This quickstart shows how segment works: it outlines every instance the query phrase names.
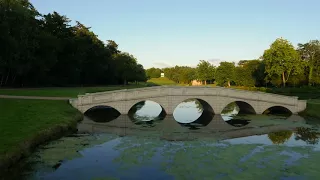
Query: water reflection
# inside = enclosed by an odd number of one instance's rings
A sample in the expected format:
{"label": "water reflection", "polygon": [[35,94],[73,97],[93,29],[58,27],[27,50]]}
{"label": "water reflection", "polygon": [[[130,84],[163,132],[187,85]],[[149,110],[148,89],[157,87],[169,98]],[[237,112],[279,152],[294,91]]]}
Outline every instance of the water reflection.
{"label": "water reflection", "polygon": [[[266,179],[296,178],[315,179],[320,176],[320,172],[317,170],[320,157],[319,132],[319,121],[313,121],[311,124],[303,118],[297,115],[292,115],[288,118],[280,116],[254,115],[240,113],[240,109],[237,103],[233,103],[225,108],[224,115],[215,115],[201,100],[197,102],[193,100],[183,103],[182,110],[178,110],[174,115],[165,115],[160,105],[150,101],[137,103],[130,111],[128,115],[121,115],[111,121],[99,120],[95,117],[86,117],[78,126],[78,132],[75,136],[66,137],[43,146],[15,170],[9,173],[16,175],[18,179],[84,179],[105,178],[128,179],[196,179],[200,178],[215,179]],[[198,119],[191,121],[188,112],[192,110],[197,115],[192,117]],[[107,119],[111,114],[98,114],[100,118]],[[11,174],[8,179],[13,179]],[[180,118],[179,123],[176,118]]]}
{"label": "water reflection", "polygon": [[166,114],[164,110],[158,103],[151,101],[141,101],[133,106],[129,111],[128,115],[132,122],[138,125],[142,125],[148,127],[152,127],[161,122],[161,120],[163,120],[166,115]]}
{"label": "water reflection", "polygon": [[[289,130],[293,126],[287,121],[272,128],[266,120],[262,120],[264,125],[260,128],[233,130],[231,132],[242,131],[237,135],[246,137],[228,139],[220,141],[214,137],[221,135],[222,139],[231,131],[227,131],[211,134],[211,138],[205,135],[192,141],[168,141],[159,138],[159,134],[147,133],[143,135],[133,134],[123,137],[108,133],[78,136],[73,138],[67,137],[51,143],[45,146],[28,160],[32,162],[38,162],[34,169],[28,173],[30,179],[86,179],[99,178],[134,179],[196,179],[200,177],[211,179],[252,179],[263,179],[267,176],[273,179],[289,178],[293,179],[298,176],[305,179],[314,178],[320,175],[317,165],[320,157],[320,148],[318,144],[308,144],[307,136],[313,129],[304,124],[295,124],[295,126],[306,126],[303,131],[300,127]],[[187,130],[184,134],[191,132],[190,136],[198,136],[194,131]],[[254,132],[264,131],[263,135],[254,135]],[[302,135],[300,141],[293,138]],[[99,123],[104,126],[109,123]],[[268,128],[262,129],[267,124]],[[284,166],[287,171],[282,171]],[[171,117],[172,122],[176,121]]]}
{"label": "water reflection", "polygon": [[251,120],[247,118],[246,113],[244,113],[244,110],[241,114],[240,112],[240,108],[236,102],[234,102],[229,104],[228,104],[223,110],[221,114],[225,122],[232,126],[238,127],[242,127],[248,125],[251,121]]}
{"label": "water reflection", "polygon": [[293,132],[289,130],[285,130],[283,131],[273,132],[268,134],[268,138],[274,143],[272,144],[282,144],[289,140],[293,133]]}
{"label": "water reflection", "polygon": [[299,127],[296,129],[296,133],[295,138],[297,140],[301,140],[309,144],[318,144],[319,140],[320,133],[315,129],[313,129],[305,127]]}
{"label": "water reflection", "polygon": [[176,121],[182,124],[189,124],[199,119],[204,110],[203,107],[200,102],[196,99],[188,99],[179,104],[175,109],[173,113],[173,115]]}
{"label": "water reflection", "polygon": [[[79,133],[107,133],[116,134],[120,136],[135,136],[135,135],[148,137],[152,136],[156,138],[170,140],[177,140],[177,139],[185,141],[206,138],[220,140],[240,137],[244,137],[265,134],[269,134],[269,138],[276,144],[280,144],[290,137],[286,137],[287,133],[279,132],[284,130],[291,131],[298,127],[306,125],[304,120],[302,117],[294,115],[288,119],[276,118],[277,116],[270,118],[270,116],[262,115],[249,116],[246,118],[253,119],[251,123],[244,127],[231,126],[225,122],[221,115],[214,115],[209,124],[205,126],[196,126],[196,128],[191,128],[192,124],[189,126],[183,126],[176,122],[173,116],[167,115],[159,124],[152,126],[147,126],[135,123],[126,115],[121,115],[116,119],[107,123],[99,123],[91,121],[89,118],[85,118],[82,123],[79,124],[78,129]],[[307,133],[300,130],[304,138]]]}

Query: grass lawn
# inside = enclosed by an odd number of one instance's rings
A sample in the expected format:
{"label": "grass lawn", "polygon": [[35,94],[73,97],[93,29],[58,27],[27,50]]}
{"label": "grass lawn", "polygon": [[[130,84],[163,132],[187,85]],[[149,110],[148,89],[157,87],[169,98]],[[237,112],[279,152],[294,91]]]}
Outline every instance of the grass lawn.
{"label": "grass lawn", "polygon": [[75,109],[65,101],[32,100],[6,99],[0,99],[0,108],[1,112],[0,119],[0,160],[5,156],[3,155],[7,153],[11,153],[14,151],[19,151],[18,145],[29,140],[35,137],[39,132],[50,129],[54,126],[59,125],[66,125],[76,121],[76,119],[81,117],[81,113]]}
{"label": "grass lawn", "polygon": [[304,87],[298,88],[290,87],[288,88],[276,88],[268,89],[268,92],[285,95],[292,96],[298,96],[300,100],[301,99],[306,99],[304,100],[313,99],[320,99],[320,88],[316,87]]}
{"label": "grass lawn", "polygon": [[307,102],[307,106],[306,110],[301,113],[302,116],[307,116],[316,118],[320,120],[320,99],[311,99],[313,100],[308,100]]}
{"label": "grass lawn", "polygon": [[107,91],[123,89],[127,89],[145,87],[149,84],[144,83],[146,84],[135,84],[124,86],[118,85],[120,86],[115,86],[95,87],[80,87],[56,88],[44,88],[24,89],[0,89],[0,95],[7,95],[26,96],[38,96],[59,97],[77,97],[77,95],[82,94],[96,92]]}
{"label": "grass lawn", "polygon": [[156,85],[176,85],[178,84],[173,81],[165,77],[162,77],[158,78],[152,78],[146,82],[151,83],[152,83]]}

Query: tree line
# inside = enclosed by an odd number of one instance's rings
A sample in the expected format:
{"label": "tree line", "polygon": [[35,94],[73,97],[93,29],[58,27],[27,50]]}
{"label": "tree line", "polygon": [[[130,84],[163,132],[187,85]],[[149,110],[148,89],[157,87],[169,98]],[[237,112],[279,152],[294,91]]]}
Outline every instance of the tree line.
{"label": "tree line", "polygon": [[178,83],[188,84],[193,80],[201,81],[205,84],[214,82],[218,85],[223,86],[232,86],[230,85],[253,87],[262,87],[269,86],[273,87],[288,86],[316,86],[320,85],[320,40],[311,40],[306,43],[299,43],[296,48],[287,40],[282,38],[278,38],[271,44],[269,48],[264,51],[263,55],[257,59],[249,60],[241,60],[236,64],[233,62],[221,62],[218,67],[213,66],[209,61],[201,60],[195,68],[184,66],[177,66],[163,69],[151,68],[146,70],[147,76],[149,78],[155,78],[160,77],[160,72],[164,72],[166,77]]}
{"label": "tree line", "polygon": [[122,52],[118,50],[118,44],[111,40],[104,42],[99,39],[97,35],[84,25],[77,21],[73,26],[67,17],[55,12],[43,15],[39,13],[33,5],[27,0],[0,0],[0,87],[5,86],[17,87],[32,86],[66,86],[120,84],[136,81],[146,81],[146,74],[142,65],[138,63],[136,58],[132,55],[126,52]]}

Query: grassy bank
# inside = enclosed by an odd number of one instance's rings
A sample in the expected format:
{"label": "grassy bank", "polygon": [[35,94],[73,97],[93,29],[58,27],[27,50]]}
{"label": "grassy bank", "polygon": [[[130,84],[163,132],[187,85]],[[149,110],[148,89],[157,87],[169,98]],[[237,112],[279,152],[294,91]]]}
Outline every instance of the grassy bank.
{"label": "grassy bank", "polygon": [[176,85],[178,84],[173,81],[165,77],[161,77],[159,78],[152,78],[146,82],[151,83],[157,85]]}
{"label": "grassy bank", "polygon": [[141,84],[133,84],[125,86],[120,85],[116,86],[95,87],[73,87],[63,88],[59,87],[47,88],[36,88],[8,89],[0,89],[0,95],[7,95],[26,96],[38,96],[59,97],[77,97],[77,95],[81,94],[97,92],[107,91],[123,89],[128,89],[144,87],[153,85],[148,83],[145,83]]}
{"label": "grassy bank", "polygon": [[12,164],[30,153],[31,150],[40,144],[60,137],[69,131],[76,128],[76,122],[82,118],[82,114],[75,109],[65,101],[30,100],[4,99],[0,99],[0,107],[1,111],[0,122],[0,168]]}
{"label": "grassy bank", "polygon": [[300,115],[310,117],[316,118],[320,120],[320,99],[314,99],[312,100],[308,100],[307,102],[307,106],[306,110],[300,113]]}
{"label": "grassy bank", "polygon": [[320,99],[320,88],[316,87],[301,87],[293,88],[295,87],[291,87],[289,88],[270,88],[269,87],[268,92],[290,96],[298,96],[300,100],[301,99],[306,99],[304,100],[313,99]]}

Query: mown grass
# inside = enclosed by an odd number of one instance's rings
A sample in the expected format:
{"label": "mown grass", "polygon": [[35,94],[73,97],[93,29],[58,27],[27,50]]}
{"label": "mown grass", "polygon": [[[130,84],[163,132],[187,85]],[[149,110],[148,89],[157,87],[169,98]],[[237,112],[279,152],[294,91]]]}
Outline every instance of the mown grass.
{"label": "mown grass", "polygon": [[290,96],[298,96],[300,100],[301,99],[306,99],[304,100],[313,99],[320,99],[320,88],[318,87],[290,87],[286,88],[270,88],[269,87],[268,92]]}
{"label": "mown grass", "polygon": [[300,113],[300,115],[305,116],[312,117],[316,118],[320,120],[320,99],[311,99],[313,100],[308,100],[307,102],[307,106],[306,110]]}
{"label": "mown grass", "polygon": [[117,86],[94,87],[80,87],[60,88],[62,87],[45,88],[23,89],[0,89],[0,95],[6,95],[25,96],[34,96],[55,97],[77,97],[77,95],[81,95],[81,94],[97,92],[107,91],[125,89],[139,88],[142,87],[150,86],[150,84],[144,83],[142,84],[135,84],[124,86],[119,85]]}
{"label": "mown grass", "polygon": [[158,78],[152,78],[146,82],[151,83],[158,85],[176,85],[178,84],[173,81],[165,77],[162,77]]}
{"label": "mown grass", "polygon": [[0,164],[3,159],[7,154],[11,154],[15,152],[23,151],[23,144],[33,144],[32,140],[42,138],[38,137],[41,133],[41,132],[50,130],[52,128],[59,126],[66,126],[71,124],[69,123],[74,123],[81,118],[82,114],[65,101],[36,100],[5,99],[0,99],[0,109],[1,113],[0,118]]}

